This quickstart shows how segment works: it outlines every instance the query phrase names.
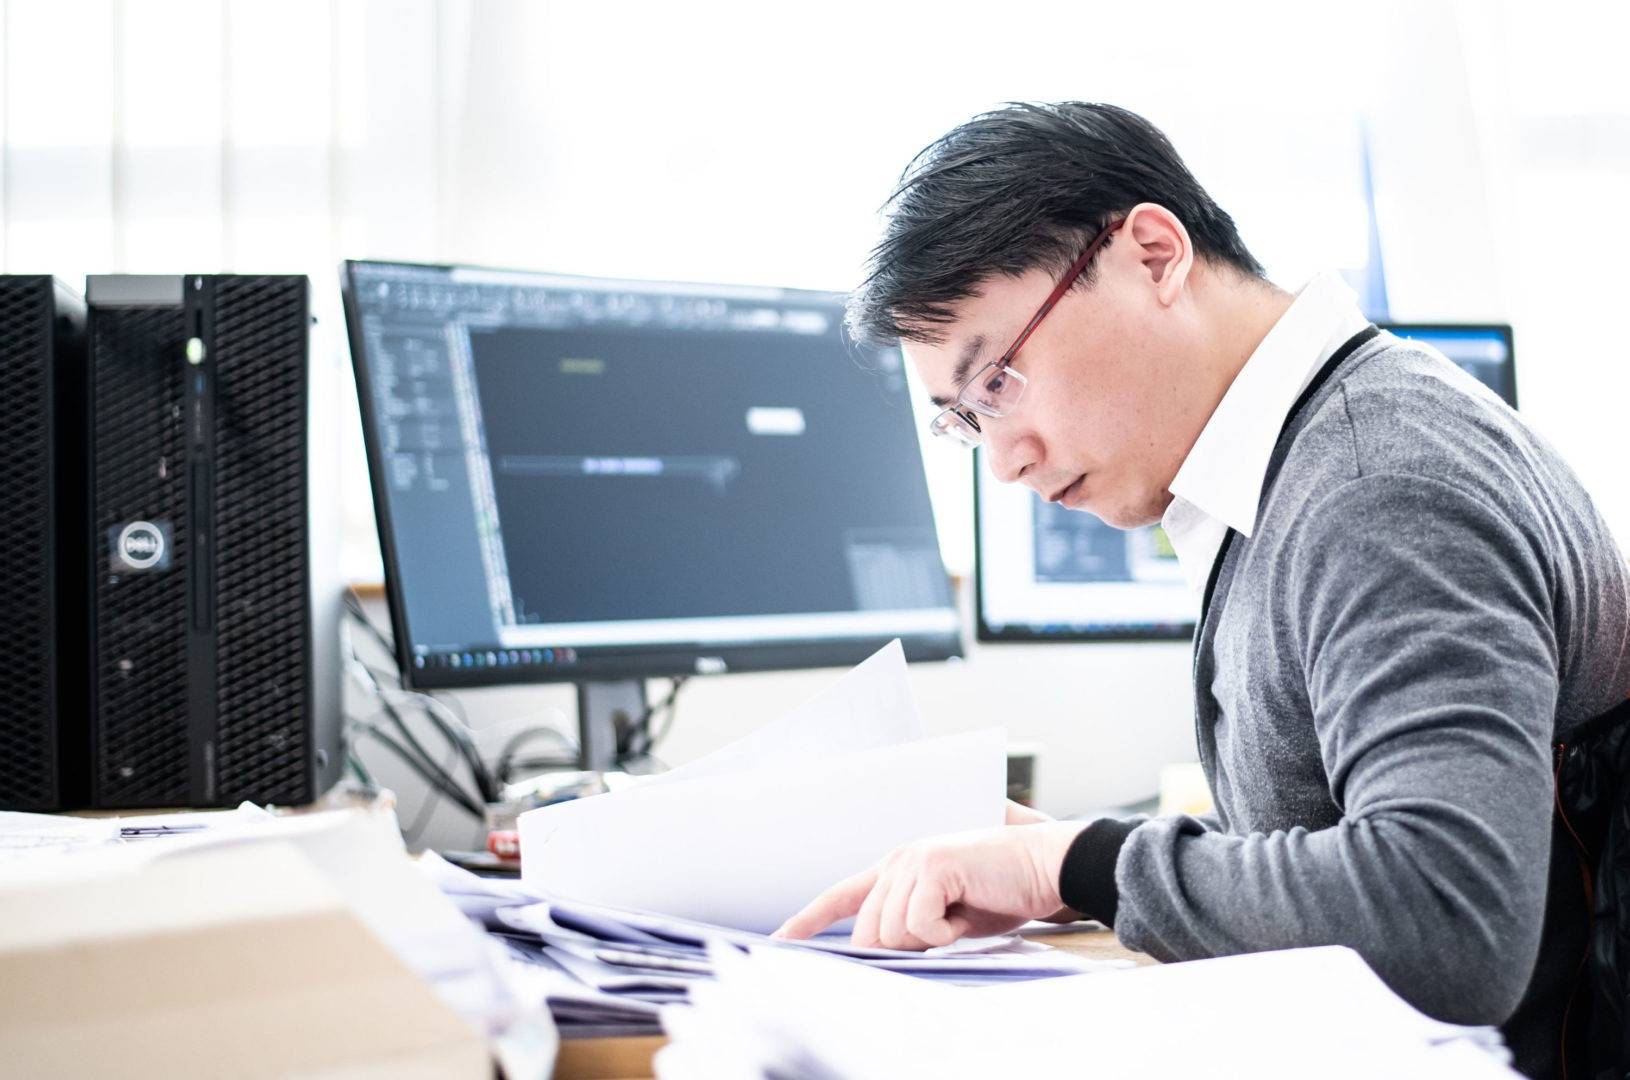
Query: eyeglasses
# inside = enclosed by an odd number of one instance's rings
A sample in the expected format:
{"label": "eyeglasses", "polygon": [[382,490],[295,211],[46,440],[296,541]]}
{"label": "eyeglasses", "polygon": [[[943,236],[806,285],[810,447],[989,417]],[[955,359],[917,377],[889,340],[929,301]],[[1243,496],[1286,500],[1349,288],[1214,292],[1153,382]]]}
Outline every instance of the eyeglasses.
{"label": "eyeglasses", "polygon": [[1029,380],[1010,366],[1017,353],[1042,321],[1074,283],[1103,244],[1124,223],[1122,218],[1111,223],[1094,238],[1065,272],[1053,290],[1012,344],[999,358],[986,364],[961,386],[955,402],[937,415],[928,426],[932,435],[949,437],[969,449],[980,445],[984,436],[977,417],[999,418],[1010,414],[1017,405]]}

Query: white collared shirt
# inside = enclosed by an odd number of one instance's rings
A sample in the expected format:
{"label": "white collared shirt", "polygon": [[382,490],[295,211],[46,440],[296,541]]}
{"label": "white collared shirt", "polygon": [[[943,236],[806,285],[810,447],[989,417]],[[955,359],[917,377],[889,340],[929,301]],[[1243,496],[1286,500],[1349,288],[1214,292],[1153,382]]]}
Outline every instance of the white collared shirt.
{"label": "white collared shirt", "polygon": [[1246,361],[1210,418],[1168,488],[1174,497],[1161,520],[1189,586],[1197,595],[1203,591],[1219,549],[1229,527],[1249,538],[1254,530],[1268,465],[1287,414],[1314,374],[1350,338],[1368,325],[1352,291],[1336,272],[1319,273],[1297,293],[1295,300]]}

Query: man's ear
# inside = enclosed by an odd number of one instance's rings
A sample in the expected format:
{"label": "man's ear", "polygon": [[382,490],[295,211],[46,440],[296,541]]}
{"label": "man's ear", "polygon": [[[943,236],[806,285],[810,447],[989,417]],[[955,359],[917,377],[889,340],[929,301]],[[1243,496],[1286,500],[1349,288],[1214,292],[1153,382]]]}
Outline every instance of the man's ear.
{"label": "man's ear", "polygon": [[1193,247],[1188,233],[1181,221],[1167,209],[1155,203],[1143,203],[1134,207],[1126,216],[1120,234],[1131,241],[1125,256],[1135,259],[1143,268],[1159,302],[1165,307],[1174,304],[1181,295],[1194,260]]}

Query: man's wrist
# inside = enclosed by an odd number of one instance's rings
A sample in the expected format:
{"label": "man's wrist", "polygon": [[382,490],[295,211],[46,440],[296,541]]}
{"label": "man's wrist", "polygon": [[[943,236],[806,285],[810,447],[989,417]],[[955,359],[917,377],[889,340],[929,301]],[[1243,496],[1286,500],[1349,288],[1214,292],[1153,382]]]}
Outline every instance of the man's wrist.
{"label": "man's wrist", "polygon": [[1108,926],[1114,925],[1118,907],[1118,891],[1115,880],[1115,870],[1120,850],[1129,835],[1142,821],[1102,818],[1092,822],[1077,832],[1070,841],[1059,862],[1057,881],[1059,895],[1063,904],[1089,918],[1098,920]]}

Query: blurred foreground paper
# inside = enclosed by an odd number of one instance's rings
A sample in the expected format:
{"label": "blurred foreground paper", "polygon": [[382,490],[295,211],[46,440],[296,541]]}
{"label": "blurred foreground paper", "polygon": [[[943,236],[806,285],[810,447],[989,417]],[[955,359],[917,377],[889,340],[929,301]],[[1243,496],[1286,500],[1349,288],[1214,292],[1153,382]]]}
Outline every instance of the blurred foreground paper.
{"label": "blurred foreground paper", "polygon": [[863,870],[899,844],[942,833],[1001,825],[1004,816],[1005,736],[997,729],[923,740],[900,644],[896,640],[844,676],[834,686],[791,713],[712,755],[633,788],[534,810],[520,818],[523,877],[529,888],[565,899],[644,910],[751,931],[769,932],[836,881]]}
{"label": "blurred foreground paper", "polygon": [[1298,1080],[1312,1076],[1345,1080],[1515,1080],[1497,1029],[1446,1024],[1423,1016],[1391,991],[1351,949],[1331,946],[1245,955],[974,989],[950,987],[803,952],[769,949],[711,951],[718,981],[693,988],[689,1006],[665,1006],[660,1016],[671,1041],[655,1058],[661,1080],[715,1080],[722,1077],[809,1076],[887,1080],[894,1077],[1091,1076],[1119,1078],[1207,1077],[1211,1080]]}

